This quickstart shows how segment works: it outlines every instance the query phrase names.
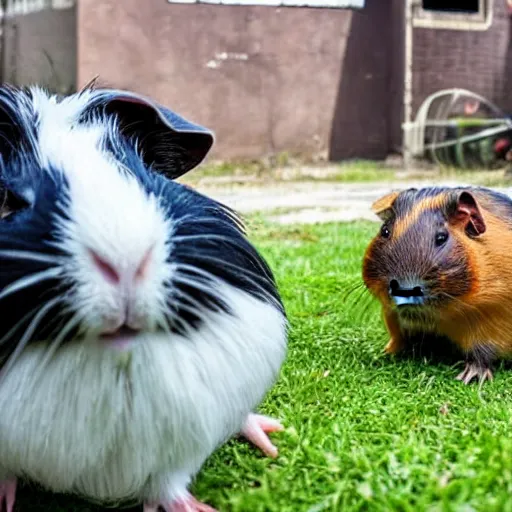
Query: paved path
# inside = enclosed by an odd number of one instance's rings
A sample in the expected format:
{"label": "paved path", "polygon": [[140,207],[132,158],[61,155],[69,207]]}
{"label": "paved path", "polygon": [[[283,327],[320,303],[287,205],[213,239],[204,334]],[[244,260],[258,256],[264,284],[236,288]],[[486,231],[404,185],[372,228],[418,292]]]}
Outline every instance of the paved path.
{"label": "paved path", "polygon": [[[225,184],[221,186],[197,186],[199,190],[243,213],[260,212],[266,214],[270,219],[283,224],[298,223],[312,223],[336,221],[348,221],[360,219],[378,220],[370,209],[372,202],[388,192],[398,188],[419,187],[435,183],[423,180],[419,182],[409,181],[401,183],[393,182],[366,183],[350,184],[314,181],[306,182],[278,182],[265,185],[255,185],[245,186]],[[451,181],[436,181],[437,185],[459,186],[465,183]],[[512,195],[512,187],[499,189]]]}

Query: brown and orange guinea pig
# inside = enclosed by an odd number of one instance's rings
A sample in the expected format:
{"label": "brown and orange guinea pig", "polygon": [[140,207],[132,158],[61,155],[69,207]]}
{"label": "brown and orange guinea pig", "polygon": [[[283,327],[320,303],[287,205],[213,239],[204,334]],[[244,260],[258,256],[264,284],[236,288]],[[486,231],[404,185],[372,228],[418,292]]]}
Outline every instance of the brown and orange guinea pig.
{"label": "brown and orange guinea pig", "polygon": [[366,286],[382,305],[383,313],[390,339],[385,349],[387,353],[396,354],[404,349],[411,338],[419,336],[427,340],[431,336],[448,338],[465,356],[466,367],[456,378],[468,385],[476,377],[482,382],[493,378],[491,363],[501,357],[510,356],[512,352],[512,199],[506,195],[484,188],[461,187],[455,188],[428,187],[392,192],[376,201],[371,208],[383,220],[379,233],[368,246],[363,261],[363,279]]}

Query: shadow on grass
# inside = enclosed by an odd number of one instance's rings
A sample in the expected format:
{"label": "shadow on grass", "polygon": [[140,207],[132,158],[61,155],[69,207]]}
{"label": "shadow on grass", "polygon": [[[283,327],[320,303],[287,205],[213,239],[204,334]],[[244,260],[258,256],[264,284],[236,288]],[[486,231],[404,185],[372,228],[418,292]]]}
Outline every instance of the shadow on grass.
{"label": "shadow on grass", "polygon": [[63,494],[55,494],[41,490],[32,483],[22,482],[18,488],[16,502],[14,512],[102,512],[120,510],[127,512],[142,512],[142,506],[133,507],[114,507],[106,508],[96,504],[81,499],[77,497]]}

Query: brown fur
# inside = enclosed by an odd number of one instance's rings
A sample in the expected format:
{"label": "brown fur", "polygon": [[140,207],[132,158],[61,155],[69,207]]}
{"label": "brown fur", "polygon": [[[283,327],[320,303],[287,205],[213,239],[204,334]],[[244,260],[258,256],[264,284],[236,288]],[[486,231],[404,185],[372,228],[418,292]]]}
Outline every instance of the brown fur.
{"label": "brown fur", "polygon": [[[486,188],[432,189],[412,190],[389,194],[374,204],[373,209],[391,228],[391,236],[384,240],[380,234],[372,240],[365,253],[363,264],[363,279],[367,287],[382,305],[385,322],[391,339],[384,350],[389,353],[398,353],[406,347],[408,335],[414,333],[433,334],[447,337],[468,355],[482,351],[497,355],[512,355],[512,202]],[[396,273],[428,281],[433,299],[427,306],[411,306],[415,314],[409,318],[394,307],[389,294],[389,281]],[[437,250],[431,240],[433,235],[432,224],[437,222],[449,235],[451,244]],[[471,195],[461,196],[465,191]]]}

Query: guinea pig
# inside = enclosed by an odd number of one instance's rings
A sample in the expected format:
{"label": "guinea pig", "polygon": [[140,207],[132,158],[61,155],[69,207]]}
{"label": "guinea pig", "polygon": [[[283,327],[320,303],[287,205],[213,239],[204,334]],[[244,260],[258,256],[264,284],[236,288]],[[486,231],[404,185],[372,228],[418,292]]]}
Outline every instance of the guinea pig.
{"label": "guinea pig", "polygon": [[380,302],[390,339],[385,349],[387,353],[394,354],[403,350],[414,336],[427,340],[437,336],[452,343],[465,358],[465,368],[456,378],[467,384],[477,377],[481,382],[493,379],[492,364],[497,358],[511,356],[512,346],[512,200],[507,195],[482,187],[427,187],[391,192],[373,203],[373,211],[383,220],[379,232],[366,249],[363,262],[362,274],[365,285]]}
{"label": "guinea pig", "polygon": [[242,222],[235,211],[173,180],[200,163],[214,143],[213,133],[140,95],[113,89],[87,89],[62,98],[37,87],[0,87],[0,193],[2,199],[0,213],[0,497],[8,512],[13,510],[17,479],[26,478],[53,492],[74,494],[105,505],[135,503],[143,505],[145,511],[213,511],[190,495],[188,486],[212,452],[235,435],[243,435],[272,457],[278,452],[265,433],[283,429],[280,422],[254,412],[277,378],[286,355],[288,322],[272,271],[247,237]]}

